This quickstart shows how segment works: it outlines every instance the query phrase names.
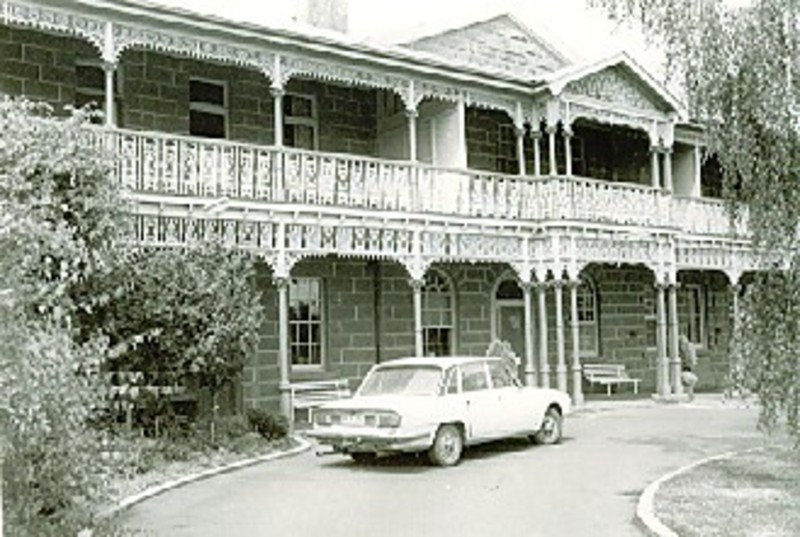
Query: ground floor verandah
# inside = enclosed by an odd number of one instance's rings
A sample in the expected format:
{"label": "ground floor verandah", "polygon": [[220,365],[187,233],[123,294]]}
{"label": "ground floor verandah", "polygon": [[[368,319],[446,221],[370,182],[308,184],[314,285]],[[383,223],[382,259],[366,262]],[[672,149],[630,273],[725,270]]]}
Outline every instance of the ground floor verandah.
{"label": "ground floor verandah", "polygon": [[664,396],[681,394],[678,336],[683,333],[697,346],[699,389],[721,389],[729,372],[728,351],[738,286],[731,286],[724,273],[713,271],[678,271],[675,283],[657,283],[653,271],[640,265],[589,264],[574,280],[549,277],[546,281],[520,284],[511,268],[500,263],[444,263],[432,265],[422,280],[412,280],[403,266],[394,262],[329,256],[302,260],[293,267],[289,278],[276,278],[267,265],[260,265],[258,283],[266,313],[257,353],[245,368],[242,393],[244,405],[287,409],[287,389],[292,382],[346,377],[353,390],[373,364],[408,355],[484,355],[492,341],[507,341],[520,359],[520,377],[526,384],[555,387],[569,392],[579,404],[585,391],[592,389],[582,377],[581,366],[588,363],[623,364],[631,377],[641,379],[640,390]]}

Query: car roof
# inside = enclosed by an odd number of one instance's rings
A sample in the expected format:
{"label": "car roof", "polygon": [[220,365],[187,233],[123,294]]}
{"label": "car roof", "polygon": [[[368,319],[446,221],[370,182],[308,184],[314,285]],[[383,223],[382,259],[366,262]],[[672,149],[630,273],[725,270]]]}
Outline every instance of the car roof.
{"label": "car roof", "polygon": [[497,357],[477,356],[443,356],[441,357],[409,357],[394,359],[378,364],[378,367],[411,366],[432,366],[439,367],[444,369],[456,365],[481,361],[493,360],[497,360]]}

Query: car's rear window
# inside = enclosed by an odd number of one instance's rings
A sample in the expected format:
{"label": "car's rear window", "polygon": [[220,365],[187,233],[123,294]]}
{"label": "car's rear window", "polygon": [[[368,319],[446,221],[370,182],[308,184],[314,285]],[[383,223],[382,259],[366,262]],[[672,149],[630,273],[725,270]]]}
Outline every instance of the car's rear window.
{"label": "car's rear window", "polygon": [[366,377],[358,393],[362,396],[387,395],[393,394],[410,395],[435,395],[439,394],[442,371],[439,367],[411,366],[397,366],[395,367],[385,367],[374,370]]}

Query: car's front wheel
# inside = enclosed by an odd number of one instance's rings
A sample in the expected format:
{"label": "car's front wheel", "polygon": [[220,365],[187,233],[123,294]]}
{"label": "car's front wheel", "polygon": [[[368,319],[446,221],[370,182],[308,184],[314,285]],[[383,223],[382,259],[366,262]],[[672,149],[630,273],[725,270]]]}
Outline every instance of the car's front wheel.
{"label": "car's front wheel", "polygon": [[531,438],[536,444],[549,445],[558,443],[562,439],[563,425],[563,418],[559,410],[554,407],[549,407],[546,412],[539,429]]}
{"label": "car's front wheel", "polygon": [[430,460],[434,464],[441,466],[452,466],[458,463],[461,457],[463,449],[463,439],[461,433],[457,427],[453,425],[441,425],[438,430],[433,443],[428,452]]}

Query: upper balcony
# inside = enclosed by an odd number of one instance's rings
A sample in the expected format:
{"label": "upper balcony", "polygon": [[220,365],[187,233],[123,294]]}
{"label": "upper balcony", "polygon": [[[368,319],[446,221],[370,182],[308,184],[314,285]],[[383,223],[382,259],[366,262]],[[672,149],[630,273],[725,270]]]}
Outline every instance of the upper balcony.
{"label": "upper balcony", "polygon": [[483,63],[501,60],[488,53],[469,65],[410,48],[380,48],[336,39],[244,25],[154,6],[78,3],[59,0],[0,0],[5,15],[0,40],[5,56],[0,78],[0,91],[52,103],[56,108],[93,103],[105,113],[106,128],[101,131],[119,156],[118,179],[140,203],[167,203],[189,210],[224,198],[251,211],[367,211],[382,218],[436,219],[444,224],[571,226],[687,234],[722,238],[746,236],[746,216],[731,224],[722,203],[701,197],[706,186],[700,154],[701,137],[680,124],[680,106],[625,54],[587,65],[572,66],[508,18],[469,28],[483,39],[517,35],[497,46],[523,46],[513,59],[525,58],[530,65],[499,70]]}
{"label": "upper balcony", "polygon": [[159,133],[115,129],[102,134],[111,138],[118,157],[117,177],[121,185],[137,199],[153,201],[170,198],[174,201],[202,198],[207,202],[219,200],[289,204],[312,210],[336,211],[343,208],[400,213],[406,217],[471,217],[555,224],[566,223],[664,229],[692,235],[745,236],[747,232],[746,214],[731,223],[723,201],[707,198],[674,195],[650,186],[572,176],[524,176],[440,167],[419,163],[233,142]]}

